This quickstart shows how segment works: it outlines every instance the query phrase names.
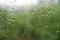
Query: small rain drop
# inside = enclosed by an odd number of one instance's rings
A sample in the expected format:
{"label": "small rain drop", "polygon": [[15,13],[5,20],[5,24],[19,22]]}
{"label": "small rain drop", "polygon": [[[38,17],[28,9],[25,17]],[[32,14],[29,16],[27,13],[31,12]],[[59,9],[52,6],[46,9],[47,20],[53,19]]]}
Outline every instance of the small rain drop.
{"label": "small rain drop", "polygon": [[59,32],[58,30],[57,32]]}

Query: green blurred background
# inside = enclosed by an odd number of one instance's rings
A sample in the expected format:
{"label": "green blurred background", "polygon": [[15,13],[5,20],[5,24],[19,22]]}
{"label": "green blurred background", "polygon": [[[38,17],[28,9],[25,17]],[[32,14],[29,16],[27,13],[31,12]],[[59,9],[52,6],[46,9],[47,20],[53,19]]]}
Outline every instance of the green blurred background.
{"label": "green blurred background", "polygon": [[[56,4],[52,2],[52,4],[45,5],[45,4],[42,5],[38,4],[38,5],[31,8],[30,6],[29,10],[23,10],[23,9],[18,11],[18,10],[14,12],[14,11],[11,10],[11,12],[2,8],[0,8],[0,40],[60,40],[60,3],[59,5],[60,2],[57,2]],[[12,9],[14,9],[13,7]],[[54,0],[54,1],[55,1],[56,0]]]}

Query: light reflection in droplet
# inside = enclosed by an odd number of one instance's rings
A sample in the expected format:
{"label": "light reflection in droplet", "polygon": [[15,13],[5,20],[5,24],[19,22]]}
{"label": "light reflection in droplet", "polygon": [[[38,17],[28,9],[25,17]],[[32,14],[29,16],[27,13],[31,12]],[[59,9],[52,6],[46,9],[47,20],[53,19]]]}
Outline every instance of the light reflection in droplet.
{"label": "light reflection in droplet", "polygon": [[59,32],[58,30],[57,32]]}
{"label": "light reflection in droplet", "polygon": [[15,20],[12,21],[15,22]]}
{"label": "light reflection in droplet", "polygon": [[49,26],[44,26],[47,28]]}
{"label": "light reflection in droplet", "polygon": [[11,22],[8,22],[8,24],[11,24]]}

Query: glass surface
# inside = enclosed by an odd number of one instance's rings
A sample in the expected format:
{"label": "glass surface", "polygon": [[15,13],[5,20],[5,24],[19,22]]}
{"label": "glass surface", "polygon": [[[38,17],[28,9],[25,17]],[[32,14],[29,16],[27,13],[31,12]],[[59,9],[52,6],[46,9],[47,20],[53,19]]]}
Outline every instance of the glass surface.
{"label": "glass surface", "polygon": [[60,40],[60,0],[0,0],[0,40]]}

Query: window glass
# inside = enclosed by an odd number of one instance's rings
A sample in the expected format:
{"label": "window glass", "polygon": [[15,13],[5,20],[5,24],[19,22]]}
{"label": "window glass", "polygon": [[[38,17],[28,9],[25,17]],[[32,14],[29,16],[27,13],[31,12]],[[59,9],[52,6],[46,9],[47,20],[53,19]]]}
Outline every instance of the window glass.
{"label": "window glass", "polygon": [[0,0],[0,40],[60,40],[60,0]]}

